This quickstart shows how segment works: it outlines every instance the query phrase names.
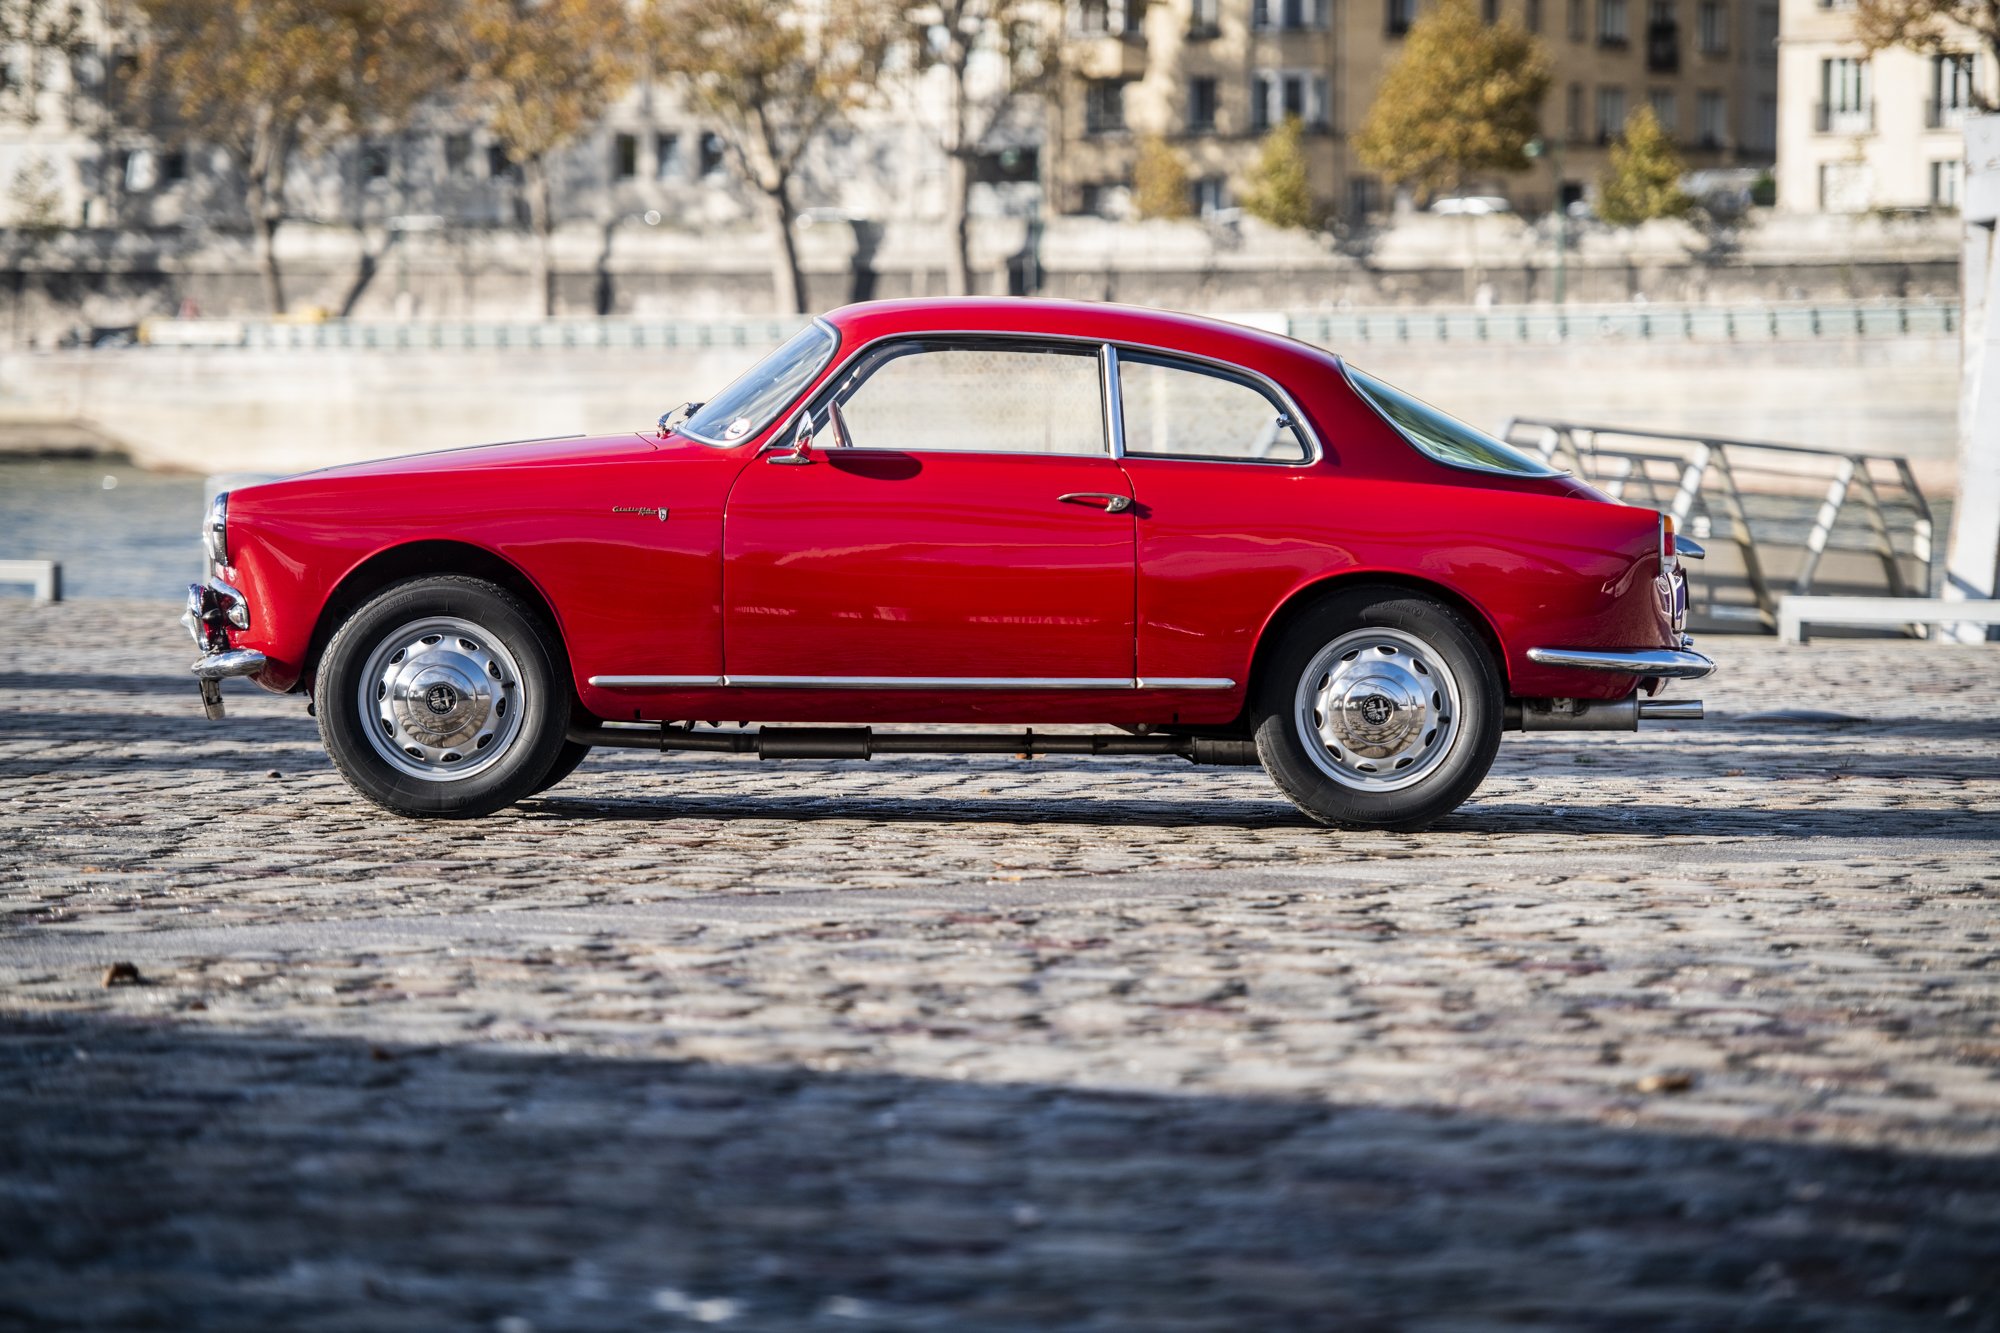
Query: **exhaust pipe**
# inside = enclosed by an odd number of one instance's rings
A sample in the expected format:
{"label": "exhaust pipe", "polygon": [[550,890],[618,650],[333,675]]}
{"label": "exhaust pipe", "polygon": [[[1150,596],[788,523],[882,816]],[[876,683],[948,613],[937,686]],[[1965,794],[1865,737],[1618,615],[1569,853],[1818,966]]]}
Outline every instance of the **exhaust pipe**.
{"label": "exhaust pipe", "polygon": [[1506,705],[1505,727],[1528,732],[1563,731],[1636,731],[1641,721],[1700,721],[1703,716],[1703,703],[1698,700],[1640,700],[1636,694],[1615,700],[1588,700],[1565,698],[1524,700]]}

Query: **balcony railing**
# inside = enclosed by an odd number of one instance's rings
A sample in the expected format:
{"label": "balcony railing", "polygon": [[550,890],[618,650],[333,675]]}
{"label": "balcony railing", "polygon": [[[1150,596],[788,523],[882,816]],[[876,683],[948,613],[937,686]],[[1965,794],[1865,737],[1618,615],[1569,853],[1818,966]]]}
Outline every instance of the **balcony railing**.
{"label": "balcony railing", "polygon": [[1942,103],[1934,99],[1926,102],[1924,124],[1927,129],[1955,129],[1961,127],[1971,108],[1963,103]]}
{"label": "balcony railing", "polygon": [[1815,131],[1824,134],[1853,134],[1872,133],[1875,128],[1875,103],[1871,100],[1858,106],[1839,106],[1823,103],[1815,103]]}
{"label": "balcony railing", "polygon": [[1648,24],[1646,46],[1646,63],[1648,72],[1670,74],[1678,72],[1680,67],[1680,49],[1678,24],[1671,21]]}

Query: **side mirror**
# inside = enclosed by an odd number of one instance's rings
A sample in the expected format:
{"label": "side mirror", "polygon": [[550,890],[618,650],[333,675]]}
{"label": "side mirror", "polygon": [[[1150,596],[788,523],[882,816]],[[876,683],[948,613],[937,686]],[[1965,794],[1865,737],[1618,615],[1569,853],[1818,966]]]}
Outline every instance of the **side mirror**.
{"label": "side mirror", "polygon": [[682,404],[661,415],[657,424],[658,433],[663,436],[670,434],[673,427],[692,417],[704,404],[698,401],[690,401]]}
{"label": "side mirror", "polygon": [[810,412],[802,410],[794,426],[790,453],[774,453],[765,460],[769,463],[783,465],[808,465],[814,462],[812,455],[813,428]]}

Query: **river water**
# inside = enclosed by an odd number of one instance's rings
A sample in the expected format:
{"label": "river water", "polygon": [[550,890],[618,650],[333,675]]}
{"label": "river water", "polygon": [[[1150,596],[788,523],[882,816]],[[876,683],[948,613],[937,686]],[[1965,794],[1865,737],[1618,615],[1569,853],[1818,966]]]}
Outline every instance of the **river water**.
{"label": "river water", "polygon": [[[147,472],[115,459],[0,458],[0,559],[52,559],[61,562],[65,597],[156,598],[179,601],[202,568],[199,532],[204,500],[203,479],[190,475]],[[0,597],[32,596],[30,586],[0,584]]]}

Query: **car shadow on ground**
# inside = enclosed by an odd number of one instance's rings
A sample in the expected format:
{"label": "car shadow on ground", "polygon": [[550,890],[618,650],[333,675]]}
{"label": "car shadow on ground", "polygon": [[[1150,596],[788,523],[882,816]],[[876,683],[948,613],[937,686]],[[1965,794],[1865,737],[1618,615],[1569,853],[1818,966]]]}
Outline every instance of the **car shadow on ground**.
{"label": "car shadow on ground", "polygon": [[582,1328],[1339,1329],[1490,1325],[1577,1329],[1771,1327],[1853,1330],[1992,1326],[2000,1293],[2000,1159],[1807,1144],[1812,1114],[1723,1136],[1565,1120],[1342,1104],[1337,1085],[1293,1097],[1133,1094],[1067,1086],[452,1046],[407,1046],[149,1021],[0,1018],[0,1083],[9,1129],[0,1144],[0,1321],[42,1328],[268,1329],[293,1327]]}

